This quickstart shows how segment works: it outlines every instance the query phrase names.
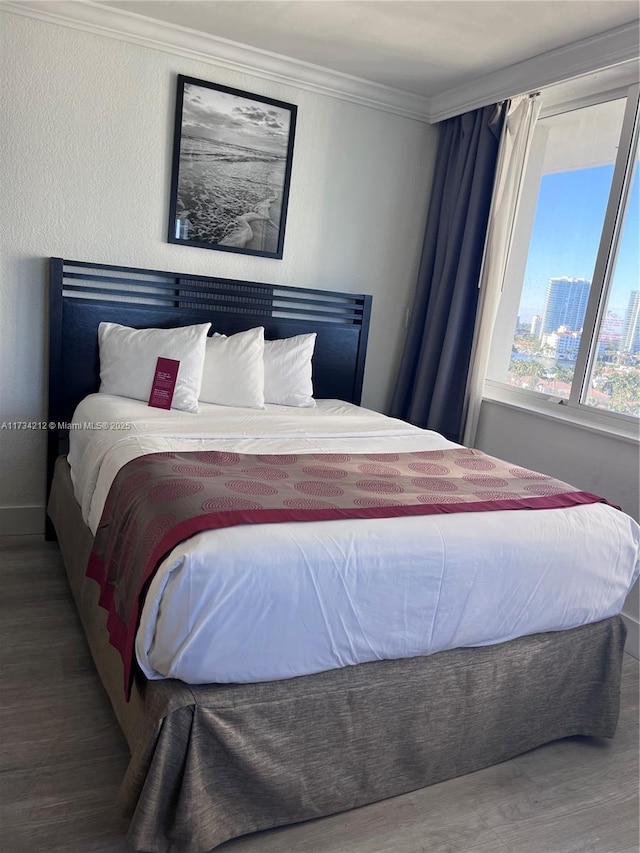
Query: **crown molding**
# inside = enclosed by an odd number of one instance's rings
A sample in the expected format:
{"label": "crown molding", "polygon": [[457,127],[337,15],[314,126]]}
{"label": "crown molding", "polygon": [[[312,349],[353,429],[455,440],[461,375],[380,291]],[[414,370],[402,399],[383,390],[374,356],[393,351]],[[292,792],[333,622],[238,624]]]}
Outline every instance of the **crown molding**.
{"label": "crown molding", "polygon": [[431,98],[429,115],[431,122],[438,122],[456,115],[521,94],[633,60],[637,61],[640,54],[640,35],[639,22],[635,22],[536,56],[480,78],[474,82],[445,92]]}
{"label": "crown molding", "polygon": [[88,0],[0,0],[0,9],[33,18],[109,37],[251,75],[424,122],[433,123],[518,95],[630,61],[638,61],[640,33],[638,21],[542,54],[479,78],[472,82],[429,98],[383,85],[301,61],[186,28],[170,24]]}
{"label": "crown molding", "polygon": [[0,3],[0,9],[25,16],[82,30],[209,63],[213,65],[283,83],[288,85],[429,123],[429,102],[427,98],[304,62],[207,34],[145,17],[131,12],[103,6],[88,0],[26,0],[19,2],[8,1]]}

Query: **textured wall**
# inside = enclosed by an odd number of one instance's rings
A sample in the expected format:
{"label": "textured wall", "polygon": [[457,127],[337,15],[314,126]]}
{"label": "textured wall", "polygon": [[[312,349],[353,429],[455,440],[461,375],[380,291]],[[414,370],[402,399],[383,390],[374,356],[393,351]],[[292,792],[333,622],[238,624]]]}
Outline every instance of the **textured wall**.
{"label": "textured wall", "polygon": [[[46,258],[53,256],[374,294],[373,313],[363,404],[383,411],[387,405],[403,341],[405,310],[412,300],[438,131],[417,121],[179,56],[20,16],[0,11],[0,187],[0,420],[43,420],[46,410],[47,327]],[[264,259],[167,244],[166,236],[175,89],[177,72],[298,104],[298,120],[283,260]],[[0,432],[0,532],[10,519],[27,518],[8,508],[41,506],[44,501],[45,436],[39,432]]]}

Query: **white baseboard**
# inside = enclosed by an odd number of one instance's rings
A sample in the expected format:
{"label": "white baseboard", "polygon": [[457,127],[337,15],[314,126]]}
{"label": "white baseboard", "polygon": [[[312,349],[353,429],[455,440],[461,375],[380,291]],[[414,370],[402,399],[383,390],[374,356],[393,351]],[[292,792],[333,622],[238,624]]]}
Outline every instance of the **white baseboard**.
{"label": "white baseboard", "polygon": [[21,535],[36,535],[44,533],[45,523],[45,506],[23,506],[21,507],[0,507],[0,536]]}
{"label": "white baseboard", "polygon": [[640,623],[637,618],[631,616],[623,612],[622,617],[628,630],[625,646],[625,651],[635,658],[640,660]]}

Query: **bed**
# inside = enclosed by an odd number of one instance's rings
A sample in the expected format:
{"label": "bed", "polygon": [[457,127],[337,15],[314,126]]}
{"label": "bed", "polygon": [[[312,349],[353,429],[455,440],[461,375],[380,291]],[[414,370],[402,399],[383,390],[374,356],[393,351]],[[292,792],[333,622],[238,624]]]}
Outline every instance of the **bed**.
{"label": "bed", "polygon": [[[122,657],[111,643],[98,583],[86,576],[114,479],[140,451],[143,458],[192,452],[263,460],[298,454],[319,464],[363,452],[376,477],[397,449],[433,466],[433,455],[466,452],[442,438],[359,407],[371,303],[369,297],[51,259],[50,355],[48,536],[57,536],[72,590],[96,666],[132,752],[120,803],[131,820],[129,838],[138,850],[204,853],[234,836],[347,810],[498,763],[546,742],[574,734],[613,737],[618,715],[620,669],[626,631],[618,612],[638,572],[638,527],[615,508],[593,501],[532,512],[502,510],[421,516],[306,519],[205,531],[177,544],[148,585],[136,632],[137,664],[128,681]],[[207,322],[227,337],[261,325],[269,341],[316,333],[313,367],[314,406],[245,410],[205,403],[198,414],[150,410],[143,402],[99,394],[98,323],[118,323],[139,329],[180,327]],[[430,574],[418,575],[413,564],[424,545],[425,530],[435,531]],[[197,586],[211,561],[212,547],[221,568],[212,587]],[[79,423],[129,423],[131,431],[74,429]],[[196,609],[201,620],[187,632],[182,628]],[[231,626],[230,614],[243,612],[248,619]]]}

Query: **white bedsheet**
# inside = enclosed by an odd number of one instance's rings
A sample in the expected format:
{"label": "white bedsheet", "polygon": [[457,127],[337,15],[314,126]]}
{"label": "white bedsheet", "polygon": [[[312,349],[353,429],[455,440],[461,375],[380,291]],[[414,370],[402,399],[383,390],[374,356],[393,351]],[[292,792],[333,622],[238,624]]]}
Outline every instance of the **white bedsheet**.
{"label": "white bedsheet", "polygon": [[[191,683],[277,680],[367,661],[406,657],[458,647],[492,644],[537,632],[570,628],[617,614],[640,569],[640,528],[630,517],[602,503],[562,509],[480,512],[443,515],[240,526],[202,533],[177,546],[163,563],[150,586],[135,643],[138,663],[149,678],[175,677]],[[110,486],[119,468],[140,454],[169,450],[227,449],[245,453],[379,452],[429,450],[455,446],[441,436],[339,401],[321,401],[315,410],[269,406],[263,411],[203,405],[198,415],[149,409],[144,403],[98,394],[86,398],[77,409],[73,422],[95,424],[128,423],[130,428],[72,429],[69,458],[75,491],[86,521],[94,533]]]}

